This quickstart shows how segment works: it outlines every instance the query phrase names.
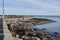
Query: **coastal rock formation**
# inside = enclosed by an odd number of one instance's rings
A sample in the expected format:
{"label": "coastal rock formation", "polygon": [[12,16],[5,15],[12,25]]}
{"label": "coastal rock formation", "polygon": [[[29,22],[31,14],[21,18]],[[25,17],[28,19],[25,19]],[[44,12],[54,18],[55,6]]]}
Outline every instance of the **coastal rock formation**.
{"label": "coastal rock formation", "polygon": [[[16,38],[16,40],[21,39],[21,40],[45,40],[46,39],[46,40],[52,40],[52,36],[49,35],[45,33],[42,33],[37,31],[38,29],[31,28],[33,24],[35,26],[36,25],[46,24],[47,23],[55,22],[54,20],[50,20],[50,19],[43,19],[41,18],[39,19],[39,18],[31,18],[30,20],[17,20],[17,22],[14,23],[13,22],[11,22],[9,24],[7,22],[8,28],[10,31],[13,37],[15,37]],[[45,30],[45,29],[42,29]],[[48,35],[48,36],[47,35]]]}

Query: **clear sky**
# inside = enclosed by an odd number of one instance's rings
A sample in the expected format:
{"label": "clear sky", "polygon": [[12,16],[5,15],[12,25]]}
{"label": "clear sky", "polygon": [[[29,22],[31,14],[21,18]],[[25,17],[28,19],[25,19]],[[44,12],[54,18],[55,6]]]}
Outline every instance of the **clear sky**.
{"label": "clear sky", "polygon": [[[17,14],[15,15],[60,15],[60,0],[5,0],[5,14],[9,14],[13,15]],[[2,14],[2,0],[0,0],[0,14]]]}

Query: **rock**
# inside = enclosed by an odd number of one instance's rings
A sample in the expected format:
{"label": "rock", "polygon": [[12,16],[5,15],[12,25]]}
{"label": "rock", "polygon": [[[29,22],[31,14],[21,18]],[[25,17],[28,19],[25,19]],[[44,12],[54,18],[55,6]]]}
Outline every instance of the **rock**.
{"label": "rock", "polygon": [[40,40],[40,38],[36,37],[32,37],[33,40]]}
{"label": "rock", "polygon": [[33,39],[29,36],[22,36],[22,39],[25,40],[31,40]]}

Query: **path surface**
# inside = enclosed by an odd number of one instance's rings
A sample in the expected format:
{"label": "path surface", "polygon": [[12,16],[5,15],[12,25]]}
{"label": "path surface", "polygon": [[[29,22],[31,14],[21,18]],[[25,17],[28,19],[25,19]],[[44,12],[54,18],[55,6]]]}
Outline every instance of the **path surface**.
{"label": "path surface", "polygon": [[3,40],[3,21],[0,17],[0,40]]}
{"label": "path surface", "polygon": [[3,21],[3,32],[4,36],[3,40],[13,40],[13,38],[9,30],[8,29],[5,19]]}

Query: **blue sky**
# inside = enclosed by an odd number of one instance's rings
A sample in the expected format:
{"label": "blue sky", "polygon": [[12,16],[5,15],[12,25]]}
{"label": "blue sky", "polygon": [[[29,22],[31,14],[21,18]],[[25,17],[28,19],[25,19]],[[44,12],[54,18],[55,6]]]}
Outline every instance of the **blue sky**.
{"label": "blue sky", "polygon": [[[9,14],[10,16],[10,14],[13,15],[60,15],[60,0],[5,0],[5,14]],[[2,0],[0,0],[0,14],[2,14]]]}

